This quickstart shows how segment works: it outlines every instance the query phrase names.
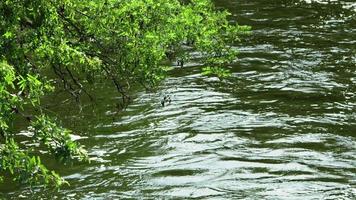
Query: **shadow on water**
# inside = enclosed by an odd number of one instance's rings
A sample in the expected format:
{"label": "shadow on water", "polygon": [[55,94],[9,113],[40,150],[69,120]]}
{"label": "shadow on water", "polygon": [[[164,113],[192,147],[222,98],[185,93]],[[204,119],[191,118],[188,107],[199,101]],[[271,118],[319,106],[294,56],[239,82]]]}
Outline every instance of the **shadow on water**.
{"label": "shadow on water", "polygon": [[[253,27],[253,34],[235,46],[242,52],[233,65],[229,66],[233,73],[233,78],[221,82],[216,79],[201,76],[199,67],[191,63],[186,68],[173,70],[172,76],[164,82],[157,93],[137,92],[136,97],[126,111],[117,114],[110,102],[116,98],[106,89],[98,90],[97,95],[101,97],[101,106],[95,111],[88,109],[78,116],[76,110],[58,110],[64,118],[64,123],[83,133],[80,142],[86,145],[93,160],[90,164],[67,166],[58,165],[52,160],[52,166],[72,184],[59,192],[51,191],[51,199],[76,199],[161,198],[188,198],[235,199],[239,198],[262,199],[351,199],[356,198],[356,67],[356,5],[353,1],[295,0],[216,0],[217,7],[229,8],[233,15],[231,19]],[[41,189],[31,195],[27,188],[15,188],[9,187],[4,195],[9,198],[49,198],[49,191]],[[173,101],[163,108],[159,101],[168,93]]]}

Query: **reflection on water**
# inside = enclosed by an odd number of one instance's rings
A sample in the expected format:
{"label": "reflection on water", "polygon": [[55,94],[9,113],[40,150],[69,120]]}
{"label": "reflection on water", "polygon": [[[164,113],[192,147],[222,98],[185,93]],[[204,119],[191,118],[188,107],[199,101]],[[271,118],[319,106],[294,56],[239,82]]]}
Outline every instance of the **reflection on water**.
{"label": "reflection on water", "polygon": [[[157,94],[139,93],[126,111],[117,115],[109,102],[103,103],[95,120],[90,113],[80,117],[70,111],[60,111],[70,121],[77,121],[76,129],[82,129],[83,134],[91,136],[80,139],[88,148],[93,161],[90,165],[52,166],[72,184],[59,192],[52,192],[54,198],[80,199],[155,198],[160,197],[228,199],[246,198],[255,199],[351,199],[356,198],[356,67],[356,36],[355,3],[351,1],[333,1],[311,0],[298,1],[274,0],[220,0],[216,2],[219,7],[229,8],[238,23],[252,25],[254,34],[236,46],[241,52],[238,60],[230,67],[233,72],[233,78],[222,82],[199,75],[198,67],[191,65],[183,69],[176,69],[162,86]],[[50,197],[43,189],[31,195],[26,188],[7,189],[8,197]],[[161,98],[167,94],[171,95],[172,103],[164,108],[160,104]],[[99,96],[112,98],[109,91],[102,91]]]}

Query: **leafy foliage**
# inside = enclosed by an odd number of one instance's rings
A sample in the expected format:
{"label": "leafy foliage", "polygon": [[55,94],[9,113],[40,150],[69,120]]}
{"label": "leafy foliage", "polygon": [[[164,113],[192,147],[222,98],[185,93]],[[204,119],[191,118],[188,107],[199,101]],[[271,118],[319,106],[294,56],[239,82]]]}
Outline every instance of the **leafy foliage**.
{"label": "leafy foliage", "polygon": [[207,76],[212,75],[216,76],[221,79],[222,78],[226,78],[231,76],[231,72],[229,70],[219,67],[204,67],[202,70],[202,74]]}
{"label": "leafy foliage", "polygon": [[[214,74],[225,78],[229,72],[221,68],[236,58],[237,51],[228,45],[239,41],[239,37],[249,31],[249,27],[230,23],[227,18],[231,15],[225,11],[217,11],[209,0],[192,0],[188,1],[172,0],[96,0],[89,1],[75,0],[1,0],[0,5],[0,132],[2,145],[0,155],[2,164],[0,170],[9,171],[21,182],[35,183],[42,179],[44,183],[54,182],[58,186],[62,184],[57,174],[48,172],[37,157],[31,157],[16,145],[16,136],[12,133],[15,114],[29,121],[29,130],[34,133],[35,141],[41,142],[58,158],[87,160],[86,154],[82,147],[71,139],[69,130],[56,125],[55,121],[48,117],[48,112],[42,109],[40,99],[43,95],[54,90],[53,82],[62,83],[64,89],[78,99],[83,93],[92,98],[86,88],[99,79],[109,79],[121,95],[124,103],[129,101],[128,92],[132,84],[139,84],[148,89],[155,87],[166,75],[167,67],[162,64],[166,60],[177,61],[182,65],[190,58],[189,52],[198,51],[202,56],[202,62],[215,68],[205,68],[203,74]],[[33,107],[38,117],[28,117],[26,108]]]}
{"label": "leafy foliage", "polygon": [[88,157],[87,152],[79,145],[75,141],[71,140],[70,134],[71,132],[70,130],[60,127],[52,120],[45,116],[41,116],[37,118],[37,120],[32,122],[31,125],[30,130],[34,132],[34,137],[38,140],[46,145],[54,155],[60,158],[61,160],[69,158],[76,158],[81,161],[87,161]]}
{"label": "leafy foliage", "polygon": [[49,171],[41,162],[40,158],[35,156],[31,157],[26,153],[21,150],[13,139],[8,139],[0,148],[0,156],[1,160],[0,165],[1,169],[9,171],[14,177],[14,181],[17,181],[31,185],[41,183],[47,184],[52,184],[58,187],[64,184],[68,183],[64,180],[57,174],[53,171]]}

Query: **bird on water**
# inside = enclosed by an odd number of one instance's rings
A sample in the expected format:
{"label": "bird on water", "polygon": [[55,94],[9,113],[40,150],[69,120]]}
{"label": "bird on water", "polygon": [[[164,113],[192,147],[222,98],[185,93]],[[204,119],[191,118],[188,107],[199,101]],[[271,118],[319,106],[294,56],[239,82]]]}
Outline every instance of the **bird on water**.
{"label": "bird on water", "polygon": [[161,100],[161,104],[164,108],[164,106],[171,103],[171,99],[169,95],[165,95],[163,99]]}

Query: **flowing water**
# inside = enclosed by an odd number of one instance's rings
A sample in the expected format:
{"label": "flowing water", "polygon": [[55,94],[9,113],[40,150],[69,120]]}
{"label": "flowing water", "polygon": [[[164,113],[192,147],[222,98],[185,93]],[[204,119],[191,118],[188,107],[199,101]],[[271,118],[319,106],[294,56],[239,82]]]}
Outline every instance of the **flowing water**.
{"label": "flowing water", "polygon": [[[36,189],[32,194],[28,188],[11,185],[1,186],[2,196],[7,199],[36,199],[40,198],[51,199],[183,199],[191,198],[202,199],[356,199],[356,3],[352,0],[304,0],[220,0],[215,2],[218,7],[228,9],[234,14],[230,19],[253,27],[253,34],[235,46],[241,51],[239,58],[231,67],[233,78],[224,81],[202,76],[199,68],[194,62],[173,70],[170,77],[162,84],[157,93],[138,91],[132,104],[123,112],[117,113],[113,105],[115,93],[104,88],[96,91],[100,106],[94,111],[84,104],[82,113],[74,106],[65,111],[66,106],[52,108],[62,116],[66,125],[81,133],[80,143],[85,144],[93,161],[89,164],[62,165],[48,158],[49,165],[67,179],[71,185],[59,191],[51,191],[47,189]],[[164,107],[159,104],[164,95],[170,95],[172,103]],[[55,97],[46,100],[54,105],[60,102],[61,98]]]}

